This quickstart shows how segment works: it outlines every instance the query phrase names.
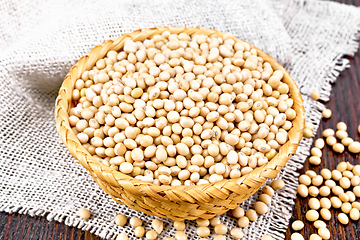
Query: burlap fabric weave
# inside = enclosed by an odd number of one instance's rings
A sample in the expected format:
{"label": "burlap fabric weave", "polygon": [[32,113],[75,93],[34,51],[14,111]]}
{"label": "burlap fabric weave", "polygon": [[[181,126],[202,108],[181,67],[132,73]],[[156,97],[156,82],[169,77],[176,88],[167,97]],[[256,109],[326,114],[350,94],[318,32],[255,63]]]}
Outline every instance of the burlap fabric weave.
{"label": "burlap fabric weave", "polygon": [[[0,207],[1,211],[44,216],[49,220],[54,220],[89,231],[105,239],[114,239],[118,233],[124,232],[133,237],[133,230],[130,226],[120,227],[112,222],[116,214],[122,213],[129,217],[138,215],[145,223],[145,228],[149,230],[152,217],[117,204],[98,187],[85,170],[70,155],[57,134],[53,114],[55,98],[62,79],[76,61],[93,47],[103,41],[140,28],[159,26],[198,26],[232,33],[239,38],[248,41],[272,56],[286,68],[297,83],[303,95],[307,121],[314,123],[316,130],[321,117],[322,104],[309,98],[310,93],[314,90],[320,91],[322,100],[328,100],[332,84],[348,63],[344,55],[351,55],[357,50],[360,25],[360,10],[354,7],[323,1],[284,0],[200,1],[77,1],[16,0],[0,2]],[[312,139],[303,139],[296,154],[289,161],[278,176],[286,181],[286,187],[275,194],[268,213],[261,216],[244,230],[246,239],[258,239],[265,234],[270,234],[276,239],[283,239],[291,214],[297,187],[297,169],[301,168],[308,154]],[[92,217],[86,221],[80,219],[76,213],[81,206],[91,210]],[[186,231],[189,239],[197,239],[195,222],[188,221]],[[163,239],[175,233],[170,220],[164,219],[166,229],[159,237]],[[220,219],[230,228],[237,226],[234,218],[223,215]],[[242,204],[244,208],[251,207],[257,194]]]}

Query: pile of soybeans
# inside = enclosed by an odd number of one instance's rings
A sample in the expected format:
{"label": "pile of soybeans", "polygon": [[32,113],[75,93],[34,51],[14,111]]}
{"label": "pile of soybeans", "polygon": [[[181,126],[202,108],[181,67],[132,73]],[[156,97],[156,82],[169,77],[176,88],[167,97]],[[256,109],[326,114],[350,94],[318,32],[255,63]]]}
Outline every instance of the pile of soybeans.
{"label": "pile of soybeans", "polygon": [[274,71],[269,62],[258,56],[257,49],[245,42],[236,40],[231,34],[226,34],[222,37],[210,37],[203,35],[172,34],[166,31],[159,35],[140,41],[127,40],[120,52],[109,51],[103,59],[98,60],[91,70],[85,71],[80,78],[76,80],[72,95],[73,105],[69,113],[69,122],[78,139],[95,159],[112,168],[140,180],[158,185],[168,185],[175,186],[213,183],[226,179],[238,178],[265,164],[276,155],[279,149],[288,139],[288,131],[292,126],[292,121],[296,116],[288,85],[282,82],[283,72],[279,70]]}

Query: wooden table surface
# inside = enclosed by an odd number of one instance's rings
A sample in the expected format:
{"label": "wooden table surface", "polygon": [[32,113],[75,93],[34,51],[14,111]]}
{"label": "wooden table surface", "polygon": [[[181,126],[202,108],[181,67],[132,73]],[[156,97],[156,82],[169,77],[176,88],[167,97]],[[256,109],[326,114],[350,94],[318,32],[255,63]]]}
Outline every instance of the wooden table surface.
{"label": "wooden table surface", "polygon": [[[360,49],[356,54],[354,58],[349,58],[351,67],[342,72],[337,82],[333,87],[331,94],[331,100],[326,103],[327,108],[331,109],[333,113],[331,118],[327,120],[322,120],[317,136],[321,136],[321,132],[327,128],[335,128],[336,124],[341,121],[345,122],[348,126],[348,131],[350,136],[360,142],[359,132],[357,134],[357,127],[360,123],[360,96]],[[45,217],[31,217],[27,215],[13,214],[8,214],[4,212],[0,212],[0,239],[11,239],[15,240],[26,239],[42,240],[53,239],[80,239],[78,240],[101,239],[87,232],[83,231],[76,228],[70,227],[56,221],[48,222]],[[332,240],[351,240],[360,239],[360,221],[355,222],[351,221],[348,225],[344,226],[337,221],[337,211],[332,210],[332,218],[328,223]],[[337,163],[345,160],[355,164],[360,164],[359,154],[356,156],[351,154],[347,151],[341,154],[335,154],[331,149],[326,146],[323,152],[322,163],[319,167],[310,166],[307,160],[304,167],[300,172],[303,173],[309,169],[319,172],[322,167],[334,169]],[[317,230],[310,223],[305,220],[305,213],[308,209],[307,204],[307,199],[298,198],[294,207],[291,222],[299,219],[305,221],[305,228],[300,232],[306,239]],[[360,0],[336,0],[339,2],[360,6]],[[286,239],[290,239],[292,230],[288,229],[286,235]]]}

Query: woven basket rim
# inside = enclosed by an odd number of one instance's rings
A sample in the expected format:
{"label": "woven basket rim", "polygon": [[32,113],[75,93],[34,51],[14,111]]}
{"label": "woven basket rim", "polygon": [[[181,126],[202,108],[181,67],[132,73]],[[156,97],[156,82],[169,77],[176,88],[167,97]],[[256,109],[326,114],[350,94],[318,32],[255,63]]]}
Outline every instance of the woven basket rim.
{"label": "woven basket rim", "polygon": [[[90,61],[103,58],[98,56],[104,55],[110,50],[115,49],[122,44],[126,40],[130,38],[137,40],[141,38],[140,36],[146,34],[150,36],[153,31],[169,31],[172,33],[179,33],[185,31],[192,33],[223,36],[223,32],[197,27],[159,27],[161,26],[148,29],[144,28],[130,33],[124,34],[119,37],[104,41],[103,43],[94,47],[90,52],[85,55],[74,65],[66,76],[60,89],[56,102],[55,115],[57,130],[62,140],[73,156],[92,174],[99,175],[95,172],[106,170],[115,176],[114,181],[119,182],[117,179],[132,179],[132,184],[144,187],[149,187],[158,194],[170,190],[177,190],[181,191],[198,190],[203,191],[210,186],[214,186],[220,188],[228,182],[232,182],[236,184],[241,184],[247,179],[251,181],[257,181],[250,178],[274,178],[281,168],[287,161],[280,163],[280,169],[277,165],[277,160],[280,155],[287,158],[294,154],[301,139],[304,126],[304,109],[302,103],[302,98],[295,82],[286,70],[270,56],[251,44],[249,45],[258,51],[258,55],[271,64],[273,69],[283,71],[284,75],[283,81],[289,86],[291,98],[295,101],[293,108],[296,112],[296,118],[292,120],[293,126],[288,132],[292,131],[296,135],[292,143],[287,142],[281,146],[276,155],[266,164],[260,167],[256,167],[253,171],[248,174],[236,179],[225,179],[219,182],[200,185],[191,185],[171,186],[163,185],[159,186],[136,179],[129,175],[124,174],[105,165],[97,160],[85,149],[72,131],[68,119],[68,114],[71,104],[71,93],[74,88],[74,84],[79,75],[87,69],[83,66]],[[262,174],[264,169],[272,168],[277,173]],[[231,35],[236,42],[240,41],[246,42]],[[86,155],[88,164],[83,163],[84,155]],[[102,165],[100,170],[97,162]],[[295,104],[296,101],[301,104]]]}

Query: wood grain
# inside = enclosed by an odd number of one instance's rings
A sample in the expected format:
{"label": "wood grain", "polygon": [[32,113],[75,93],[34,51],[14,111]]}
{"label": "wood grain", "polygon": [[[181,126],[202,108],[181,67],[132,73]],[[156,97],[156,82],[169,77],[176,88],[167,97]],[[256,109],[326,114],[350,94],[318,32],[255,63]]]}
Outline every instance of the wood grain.
{"label": "wood grain", "polygon": [[[322,137],[322,131],[328,128],[336,128],[336,124],[341,121],[347,123],[349,136],[355,140],[360,141],[360,137],[357,128],[360,123],[360,106],[359,102],[360,82],[360,49],[356,54],[354,58],[349,58],[351,67],[340,74],[339,79],[334,85],[331,94],[330,101],[324,104],[326,107],[332,110],[332,115],[330,119],[323,119],[320,124],[317,134],[317,138]],[[340,154],[336,153],[326,145],[323,151],[322,164],[318,166],[309,165],[308,159],[300,173],[305,173],[306,170],[310,169],[319,173],[322,168],[334,169],[339,162],[343,161],[347,161],[353,164],[360,164],[360,154],[354,155],[346,150]],[[342,225],[337,219],[337,214],[342,211],[331,209],[332,218],[327,224],[331,233],[331,240],[353,240],[360,239],[360,221],[352,221],[347,225]],[[304,221],[305,225],[304,229],[300,233],[307,239],[313,233],[317,232],[315,227],[305,219],[305,214],[308,209],[308,198],[304,199],[299,196],[293,209],[293,215],[290,224],[295,220],[300,220]],[[350,1],[337,1],[360,6],[360,1],[356,0]],[[286,235],[286,239],[290,239],[291,234],[293,233],[292,229],[288,228]]]}
{"label": "wood grain", "polygon": [[[357,127],[360,123],[360,106],[359,102],[360,84],[360,51],[358,51],[354,58],[349,58],[351,67],[347,69],[340,75],[339,79],[332,89],[331,99],[325,106],[332,110],[333,114],[331,118],[321,122],[317,136],[321,136],[321,132],[327,128],[334,128],[337,122],[342,121],[347,123],[349,135],[360,142],[360,136],[357,131]],[[0,213],[0,239],[13,240],[27,239],[40,240],[56,239],[67,240],[100,240],[100,238],[93,235],[88,232],[64,225],[55,221],[48,222],[45,217],[31,217],[27,215]],[[351,240],[360,239],[360,222],[355,222],[351,221],[348,225],[344,226],[339,223],[336,216],[339,211],[332,211],[332,219],[327,223],[332,235],[331,240]],[[320,165],[327,168],[334,169],[337,163],[345,160],[355,164],[360,164],[359,155],[353,155],[346,151],[341,154],[337,154],[327,147],[323,153],[323,163]],[[297,198],[296,203],[293,209],[293,215],[290,223],[295,220],[299,219],[305,221],[305,226],[301,232],[307,240],[311,233],[315,233],[316,229],[310,223],[305,220],[305,213],[307,209],[307,199]],[[320,172],[320,167],[310,166],[307,160],[301,173],[304,173],[307,169],[311,169]],[[360,6],[360,0],[336,0],[339,2]],[[289,228],[287,231],[285,239],[289,239],[293,231]]]}

